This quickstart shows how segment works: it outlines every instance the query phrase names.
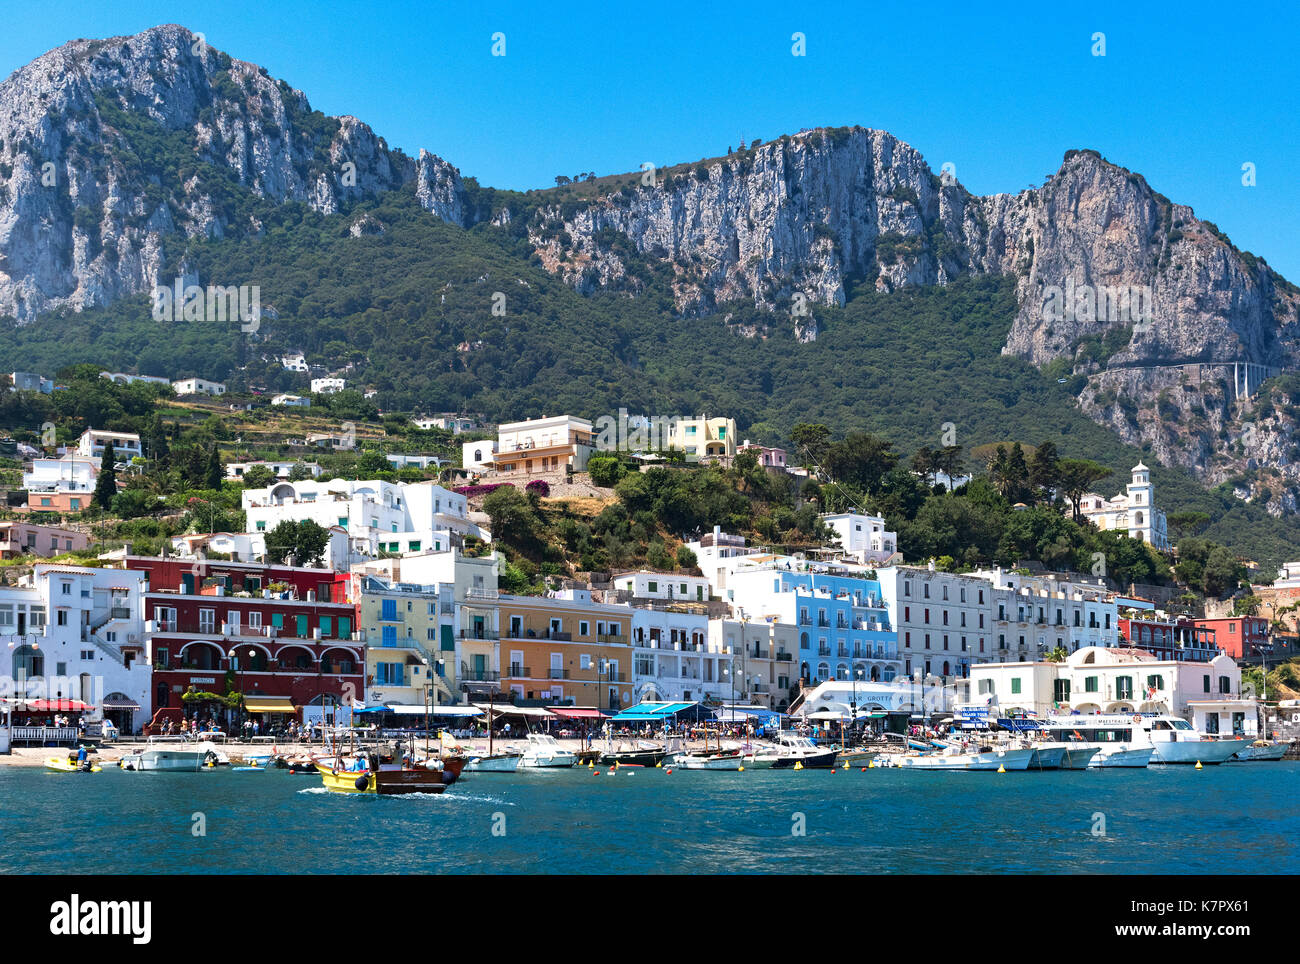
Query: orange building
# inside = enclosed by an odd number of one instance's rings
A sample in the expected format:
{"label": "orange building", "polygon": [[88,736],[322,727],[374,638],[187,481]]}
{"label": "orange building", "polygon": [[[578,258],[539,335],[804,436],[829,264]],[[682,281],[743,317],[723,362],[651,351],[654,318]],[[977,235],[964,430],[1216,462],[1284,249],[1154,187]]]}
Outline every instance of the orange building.
{"label": "orange building", "polygon": [[633,703],[632,648],[629,641],[632,616],[630,607],[594,603],[588,590],[565,590],[553,597],[499,596],[501,690],[512,692],[517,700],[591,707],[616,711]]}

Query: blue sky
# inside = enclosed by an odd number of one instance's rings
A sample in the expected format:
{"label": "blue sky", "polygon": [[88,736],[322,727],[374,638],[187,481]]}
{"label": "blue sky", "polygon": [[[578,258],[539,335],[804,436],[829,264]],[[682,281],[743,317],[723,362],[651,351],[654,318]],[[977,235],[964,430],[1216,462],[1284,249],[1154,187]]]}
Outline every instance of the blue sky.
{"label": "blue sky", "polygon": [[[823,125],[857,124],[889,130],[921,151],[935,170],[950,162],[968,190],[983,194],[1040,184],[1069,148],[1093,147],[1112,161],[1142,173],[1156,189],[1218,224],[1236,242],[1300,283],[1300,193],[1290,172],[1300,161],[1300,69],[1293,51],[1300,7],[1262,3],[1234,7],[1191,0],[1154,13],[1134,3],[998,3],[986,11],[949,11],[950,4],[857,2],[804,9],[765,3],[511,4],[456,5],[389,0],[381,4],[273,2],[131,2],[93,5],[44,0],[34,4],[7,3],[0,40],[0,72],[6,73],[71,38],[116,36],[171,21],[205,33],[210,43],[304,90],[315,107],[331,114],[354,114],[408,154],[427,147],[487,185],[520,189],[553,185],[555,175],[592,171],[601,175],[716,155],[737,143]],[[791,56],[792,33],[806,36],[806,57]],[[491,57],[492,34],[506,36],[506,57]],[[1242,186],[1242,164],[1255,164],[1256,186]],[[1095,32],[1105,33],[1106,57],[1091,55]]]}

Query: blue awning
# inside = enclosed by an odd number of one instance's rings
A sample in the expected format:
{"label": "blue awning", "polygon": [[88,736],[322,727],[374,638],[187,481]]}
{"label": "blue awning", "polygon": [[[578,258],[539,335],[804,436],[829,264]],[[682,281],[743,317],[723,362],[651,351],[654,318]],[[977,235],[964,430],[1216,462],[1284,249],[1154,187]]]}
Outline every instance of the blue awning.
{"label": "blue awning", "polygon": [[1026,719],[998,718],[996,723],[1000,726],[1014,732],[1026,732],[1038,730],[1040,727],[1037,721]]}
{"label": "blue awning", "polygon": [[379,705],[366,707],[353,707],[351,711],[354,714],[380,713],[391,712],[391,708],[383,704]]}
{"label": "blue awning", "polygon": [[629,721],[659,721],[699,705],[695,702],[643,702],[618,713],[611,719],[616,722]]}

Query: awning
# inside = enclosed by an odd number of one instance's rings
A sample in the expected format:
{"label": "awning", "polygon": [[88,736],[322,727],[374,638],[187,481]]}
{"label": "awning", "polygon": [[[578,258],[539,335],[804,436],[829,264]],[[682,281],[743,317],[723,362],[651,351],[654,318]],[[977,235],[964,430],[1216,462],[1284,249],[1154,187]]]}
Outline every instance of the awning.
{"label": "awning", "polygon": [[247,712],[258,713],[293,713],[297,710],[287,697],[274,697],[260,696],[245,699],[245,708]]}
{"label": "awning", "polygon": [[52,700],[38,699],[26,701],[24,707],[27,711],[36,712],[84,712],[90,710],[90,706],[78,700],[66,699],[58,699]]}
{"label": "awning", "polygon": [[[532,718],[545,718],[553,715],[549,710],[538,707],[519,707],[508,705],[493,705],[491,709],[496,717],[507,716],[518,716]],[[478,705],[481,711],[485,711],[490,708],[485,705]]]}
{"label": "awning", "polygon": [[630,721],[661,720],[696,706],[697,702],[643,702],[622,711],[613,717],[614,721]]}
{"label": "awning", "polygon": [[[460,717],[476,717],[482,715],[482,711],[472,706],[465,707],[457,706],[443,706],[435,707],[418,704],[392,704],[386,709],[396,715],[435,716]],[[375,709],[382,711],[385,707],[379,707]]]}
{"label": "awning", "polygon": [[102,704],[102,708],[106,710],[124,710],[139,711],[141,708],[139,704],[128,698],[106,698]]}
{"label": "awning", "polygon": [[550,710],[556,716],[565,718],[576,719],[583,719],[602,718],[605,714],[596,709],[590,708],[568,707],[555,707]]}
{"label": "awning", "polygon": [[1036,721],[1027,719],[998,718],[996,722],[1000,726],[1008,730],[1015,732],[1022,732],[1035,731],[1039,729],[1039,725]]}

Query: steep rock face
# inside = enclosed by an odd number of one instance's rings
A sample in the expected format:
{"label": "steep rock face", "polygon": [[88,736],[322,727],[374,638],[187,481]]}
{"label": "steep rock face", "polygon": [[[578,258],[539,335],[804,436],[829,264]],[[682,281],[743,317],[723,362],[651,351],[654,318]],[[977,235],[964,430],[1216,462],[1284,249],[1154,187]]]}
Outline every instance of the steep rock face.
{"label": "steep rock face", "polygon": [[[792,310],[803,298],[813,304],[841,304],[851,284],[871,283],[879,290],[945,282],[964,272],[1011,275],[1016,279],[1019,307],[1003,351],[1077,379],[1078,402],[1089,415],[1167,464],[1184,464],[1212,484],[1253,472],[1262,464],[1233,442],[1247,432],[1245,393],[1233,385],[1231,362],[1249,362],[1273,372],[1300,367],[1300,292],[1257,258],[1234,248],[1215,226],[1155,192],[1141,176],[1109,163],[1092,151],[1072,151],[1044,185],[1014,195],[972,196],[947,176],[936,178],[916,151],[885,132],[857,129],[806,132],[698,165],[658,172],[653,185],[630,183],[587,202],[559,202],[537,211],[529,235],[545,266],[585,290],[604,285],[639,286],[630,254],[671,266],[677,306],[683,312],[707,312],[723,301],[746,300],[772,308],[790,305],[801,341],[816,322]],[[1295,503],[1300,495],[1300,460],[1279,464],[1271,453],[1267,467],[1280,473],[1266,494],[1255,479],[1244,488],[1269,497],[1270,508]]]}
{"label": "steep rock face", "polygon": [[788,137],[702,165],[656,172],[653,182],[600,198],[566,216],[562,205],[541,209],[529,233],[545,264],[584,289],[623,280],[627,267],[616,237],[624,238],[641,254],[672,263],[679,309],[705,312],[724,300],[748,299],[769,308],[799,292],[814,302],[843,304],[849,279],[873,282],[880,288],[944,282],[967,268],[968,253],[960,246],[932,245],[929,239],[978,230],[966,213],[970,197],[958,185],[943,185],[915,150],[884,131],[858,129],[814,132]]}
{"label": "steep rock face", "polygon": [[417,161],[391,149],[366,125],[353,117],[328,118],[312,110],[305,96],[252,64],[230,58],[180,26],[162,26],[131,37],[71,42],[31,62],[0,84],[0,314],[27,321],[48,308],[99,305],[147,289],[174,270],[169,261],[184,245],[168,239],[255,234],[261,227],[243,212],[231,188],[243,188],[273,203],[296,201],[328,214],[351,201],[416,182],[419,201],[438,217],[458,222],[462,216],[460,174],[446,162],[424,151]]}

